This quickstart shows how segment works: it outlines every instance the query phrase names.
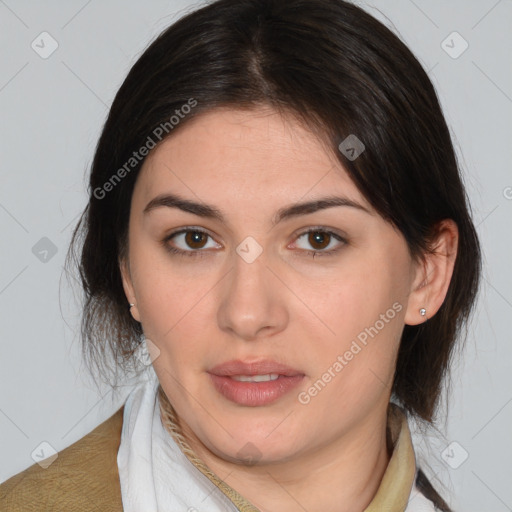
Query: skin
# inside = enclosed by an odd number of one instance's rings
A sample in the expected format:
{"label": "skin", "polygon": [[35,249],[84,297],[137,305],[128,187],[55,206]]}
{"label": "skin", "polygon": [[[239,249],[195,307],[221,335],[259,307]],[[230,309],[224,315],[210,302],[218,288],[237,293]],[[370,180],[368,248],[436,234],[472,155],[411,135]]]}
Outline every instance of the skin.
{"label": "skin", "polygon": [[[421,263],[412,260],[402,234],[379,216],[349,178],[339,162],[314,135],[293,118],[263,107],[252,110],[216,109],[191,120],[161,143],[146,159],[134,189],[130,213],[128,259],[120,262],[125,292],[134,318],[141,322],[146,336],[160,351],[153,364],[161,385],[178,415],[181,427],[194,451],[221,478],[262,511],[296,511],[299,505],[308,511],[363,511],[375,494],[390,458],[386,445],[386,415],[401,333],[404,325],[425,322],[418,309],[427,308],[427,317],[434,315],[443,302],[452,273],[457,245],[457,227],[451,220],[441,222],[436,252]],[[236,405],[217,393],[206,370],[231,359],[251,360],[274,359],[306,374],[300,386],[270,405],[253,407]],[[355,357],[307,405],[299,402],[298,393],[311,387],[367,326],[371,326],[397,302],[403,307]],[[351,199],[369,211],[340,205],[285,220],[272,227],[273,216],[283,206],[334,195]],[[165,206],[142,212],[150,200],[163,193],[172,193],[196,202],[213,205],[224,213],[226,223]],[[161,240],[184,227],[206,231],[210,236],[187,240],[183,234],[166,241],[167,246],[202,253],[192,257],[170,254]],[[236,247],[250,235],[262,247],[262,253],[250,264],[237,254]],[[313,226],[345,236],[346,243],[329,236],[321,243],[302,233]],[[249,442],[258,449],[257,465],[246,465],[243,456]],[[332,254],[313,257],[306,251],[340,249]]]}

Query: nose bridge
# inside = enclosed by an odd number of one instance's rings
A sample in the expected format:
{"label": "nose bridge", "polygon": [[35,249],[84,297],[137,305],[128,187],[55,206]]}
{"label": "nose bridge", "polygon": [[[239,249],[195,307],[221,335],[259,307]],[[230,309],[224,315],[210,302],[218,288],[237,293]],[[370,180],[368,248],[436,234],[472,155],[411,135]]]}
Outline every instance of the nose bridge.
{"label": "nose bridge", "polygon": [[233,255],[233,267],[226,279],[219,305],[218,314],[219,327],[247,340],[253,339],[259,336],[261,332],[278,331],[285,327],[287,316],[285,304],[281,301],[282,294],[278,287],[282,285],[269,270],[266,266],[270,263],[261,246],[252,237],[248,237],[237,246],[236,251]]}

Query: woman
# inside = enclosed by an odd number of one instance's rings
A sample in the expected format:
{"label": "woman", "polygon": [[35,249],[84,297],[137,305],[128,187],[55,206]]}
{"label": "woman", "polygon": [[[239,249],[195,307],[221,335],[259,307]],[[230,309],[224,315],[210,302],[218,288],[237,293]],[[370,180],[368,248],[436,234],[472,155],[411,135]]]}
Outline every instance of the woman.
{"label": "woman", "polygon": [[340,0],[219,0],[180,19],[157,38],[134,65],[117,94],[98,144],[91,172],[89,203],[76,229],[70,254],[80,251],[79,271],[86,294],[82,330],[86,355],[108,377],[108,353],[115,355],[113,373],[137,363],[142,369],[140,382],[121,409],[93,432],[65,450],[44,470],[35,465],[0,486],[2,507],[11,510],[73,510],[178,511],[272,510],[377,511],[451,510],[416,465],[407,416],[432,423],[454,345],[475,301],[480,273],[480,250],[446,123],[430,80],[414,56],[388,29],[358,7]]}

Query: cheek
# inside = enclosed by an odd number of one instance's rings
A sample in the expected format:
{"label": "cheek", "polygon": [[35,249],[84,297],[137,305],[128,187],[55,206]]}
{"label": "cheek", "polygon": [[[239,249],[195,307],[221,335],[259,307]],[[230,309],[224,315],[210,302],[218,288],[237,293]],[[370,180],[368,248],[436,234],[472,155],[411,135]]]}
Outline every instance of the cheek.
{"label": "cheek", "polygon": [[155,331],[154,335],[161,336],[168,331],[183,318],[187,315],[208,291],[208,284],[207,275],[202,279],[194,274],[192,265],[184,266],[178,263],[173,263],[172,258],[159,243],[146,234],[140,233],[134,233],[134,242],[130,257],[132,263],[134,284],[136,288],[142,325]]}
{"label": "cheek", "polygon": [[400,309],[404,309],[403,299],[406,294],[406,283],[399,268],[403,268],[391,257],[381,257],[377,255],[359,253],[343,260],[338,266],[321,275],[317,273],[314,277],[303,277],[296,282],[297,296],[303,297],[312,314],[303,316],[316,324],[326,339],[336,340],[342,346],[378,321],[378,327],[382,327],[380,319],[383,314],[386,327],[391,323],[386,321],[392,319],[394,324],[398,324],[397,317]]}
{"label": "cheek", "polygon": [[146,287],[141,290],[141,321],[146,337],[152,339],[159,347],[161,351],[166,353],[171,359],[177,363],[181,360],[190,359],[190,354],[201,350],[200,344],[201,338],[205,339],[205,329],[212,324],[207,318],[211,319],[211,312],[207,311],[208,305],[208,290],[212,287],[195,286],[195,282],[189,282],[185,286],[179,278],[169,279],[170,276],[160,276],[154,282],[154,286],[149,286],[152,281],[148,279]]}
{"label": "cheek", "polygon": [[302,327],[316,343],[308,348],[312,352],[309,359],[314,362],[315,374],[310,376],[312,381],[323,377],[329,371],[338,377],[331,380],[336,383],[330,387],[332,393],[352,401],[364,400],[385,390],[385,385],[390,387],[400,338],[403,327],[405,283],[400,269],[407,268],[396,264],[395,255],[384,256],[376,254],[360,255],[356,258],[347,258],[336,273],[328,279],[307,282],[300,289],[301,296],[307,297],[307,303],[314,314],[303,316]]}
{"label": "cheek", "polygon": [[155,370],[166,380],[173,378],[164,374],[170,373],[181,382],[189,383],[191,376],[202,372],[204,361],[215,359],[214,332],[216,314],[214,310],[215,283],[218,279],[210,272],[195,273],[191,266],[170,265],[169,257],[162,250],[163,256],[156,250],[140,250],[133,255],[133,266],[136,270],[135,274],[139,310],[141,321],[145,336],[158,346],[160,353],[158,359],[154,361]]}

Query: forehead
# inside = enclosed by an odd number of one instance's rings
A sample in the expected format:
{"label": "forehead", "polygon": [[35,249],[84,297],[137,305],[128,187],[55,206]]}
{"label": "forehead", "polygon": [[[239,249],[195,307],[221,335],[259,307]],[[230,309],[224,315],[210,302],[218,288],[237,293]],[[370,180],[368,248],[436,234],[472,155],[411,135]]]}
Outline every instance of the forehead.
{"label": "forehead", "polygon": [[243,201],[252,205],[274,202],[281,204],[337,193],[371,207],[351,180],[342,165],[328,149],[323,142],[291,115],[282,115],[269,108],[238,110],[222,108],[200,114],[163,141],[146,159],[138,178],[135,192],[146,201],[163,192],[177,192],[186,197],[222,204],[227,201],[242,206]]}

